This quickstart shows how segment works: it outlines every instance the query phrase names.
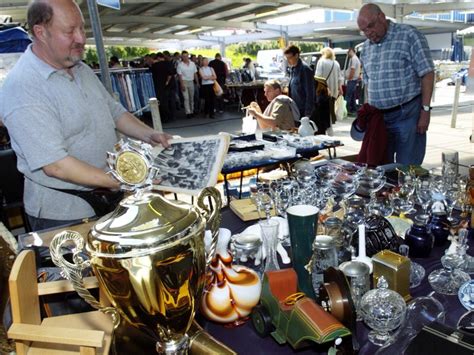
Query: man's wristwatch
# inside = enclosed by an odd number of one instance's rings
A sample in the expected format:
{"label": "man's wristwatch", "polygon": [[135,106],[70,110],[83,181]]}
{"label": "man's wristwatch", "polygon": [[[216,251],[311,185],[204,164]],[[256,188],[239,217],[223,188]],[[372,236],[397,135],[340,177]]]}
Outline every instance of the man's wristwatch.
{"label": "man's wristwatch", "polygon": [[422,110],[426,112],[430,112],[432,109],[432,107],[428,105],[422,105]]}

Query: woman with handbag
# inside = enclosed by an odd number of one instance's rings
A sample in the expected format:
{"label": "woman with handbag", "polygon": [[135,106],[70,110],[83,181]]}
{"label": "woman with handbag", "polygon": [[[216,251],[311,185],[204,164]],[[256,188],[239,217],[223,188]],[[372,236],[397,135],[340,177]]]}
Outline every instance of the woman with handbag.
{"label": "woman with handbag", "polygon": [[208,115],[210,118],[214,118],[214,104],[215,100],[214,85],[215,81],[217,78],[213,68],[209,67],[209,61],[207,58],[203,58],[202,63],[202,67],[199,69],[199,73],[202,80],[201,90],[205,101],[204,113]]}
{"label": "woman with handbag", "polygon": [[316,67],[316,71],[315,76],[326,79],[327,85],[330,92],[329,102],[330,108],[331,122],[333,125],[336,121],[335,106],[335,102],[338,96],[342,94],[342,89],[343,77],[341,72],[339,63],[335,60],[335,56],[334,52],[332,48],[326,47],[321,50],[322,57],[318,61]]}

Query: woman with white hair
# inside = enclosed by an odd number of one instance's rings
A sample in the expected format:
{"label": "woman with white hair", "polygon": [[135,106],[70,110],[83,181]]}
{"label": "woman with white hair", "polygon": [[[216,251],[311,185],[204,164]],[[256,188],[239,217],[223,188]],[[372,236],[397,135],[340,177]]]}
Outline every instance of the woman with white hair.
{"label": "woman with white hair", "polygon": [[325,79],[330,92],[330,97],[329,101],[330,109],[331,120],[333,124],[336,122],[335,106],[335,102],[338,96],[343,94],[342,89],[343,78],[339,63],[335,59],[335,55],[333,49],[328,47],[326,47],[321,50],[322,57],[317,61],[316,72],[316,76]]}
{"label": "woman with white hair", "polygon": [[214,83],[217,78],[213,68],[209,67],[209,62],[208,58],[202,58],[202,65],[199,70],[199,74],[202,80],[201,89],[205,102],[204,113],[208,115],[210,118],[214,118],[214,108],[215,94],[213,89]]}

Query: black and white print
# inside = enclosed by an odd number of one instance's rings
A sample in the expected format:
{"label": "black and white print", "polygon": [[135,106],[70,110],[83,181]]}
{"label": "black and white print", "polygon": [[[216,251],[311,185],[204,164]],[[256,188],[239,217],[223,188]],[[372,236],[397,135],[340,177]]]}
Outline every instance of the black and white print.
{"label": "black and white print", "polygon": [[153,165],[159,169],[157,178],[162,180],[158,186],[154,186],[158,189],[175,192],[193,193],[198,193],[204,188],[210,186],[214,186],[217,182],[218,173],[220,172],[227,149],[229,140],[228,136],[222,135],[208,136],[185,139],[175,139],[170,141],[171,146],[166,149],[154,150],[156,153]]}

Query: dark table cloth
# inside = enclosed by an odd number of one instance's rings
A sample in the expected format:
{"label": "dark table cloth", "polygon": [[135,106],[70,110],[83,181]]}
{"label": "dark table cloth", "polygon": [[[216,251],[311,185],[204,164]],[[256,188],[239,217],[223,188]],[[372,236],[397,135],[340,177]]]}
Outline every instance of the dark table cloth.
{"label": "dark table cloth", "polygon": [[[216,338],[240,354],[289,354],[293,353],[304,354],[326,353],[316,346],[302,350],[296,351],[288,345],[280,345],[270,336],[262,339],[254,330],[250,320],[246,323],[238,327],[231,328],[206,320],[199,315],[197,318],[200,324]],[[434,270],[442,267],[440,259],[449,244],[448,242],[444,247],[434,247],[429,258],[419,259],[412,259],[424,267],[426,271],[425,277],[419,287],[409,289],[413,298],[430,294],[433,291],[427,280],[428,275]],[[445,324],[455,327],[458,320],[467,310],[461,304],[458,299],[457,295],[449,296],[435,294],[434,297],[440,301],[445,308],[446,313]],[[232,234],[241,232],[248,226],[257,221],[244,222],[237,217],[230,209],[227,208],[222,210],[222,222],[221,227],[230,229]],[[363,322],[358,322],[357,330],[360,347],[360,354],[365,355],[374,354],[379,348],[368,341],[367,335],[370,330]],[[471,254],[474,247],[474,240],[470,238],[469,243],[470,249],[467,253]]]}

